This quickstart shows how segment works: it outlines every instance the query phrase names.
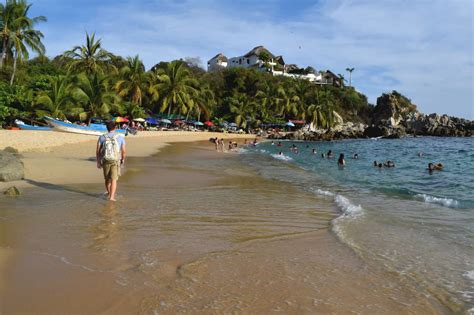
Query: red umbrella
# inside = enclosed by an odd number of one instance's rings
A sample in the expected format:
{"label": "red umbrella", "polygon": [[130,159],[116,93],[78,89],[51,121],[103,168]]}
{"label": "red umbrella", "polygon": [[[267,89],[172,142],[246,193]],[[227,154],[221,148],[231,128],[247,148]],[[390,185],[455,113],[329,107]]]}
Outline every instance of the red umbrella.
{"label": "red umbrella", "polygon": [[175,125],[181,125],[185,123],[181,120],[176,120],[172,123]]}
{"label": "red umbrella", "polygon": [[214,126],[214,123],[210,121],[207,121],[203,124],[209,127]]}

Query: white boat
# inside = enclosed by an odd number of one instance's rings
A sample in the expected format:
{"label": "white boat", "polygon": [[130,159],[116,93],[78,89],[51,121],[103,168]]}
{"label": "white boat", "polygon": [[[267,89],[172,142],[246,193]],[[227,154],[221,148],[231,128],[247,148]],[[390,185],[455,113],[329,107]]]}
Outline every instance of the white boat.
{"label": "white boat", "polygon": [[[54,128],[53,130],[62,132],[73,133],[98,136],[105,134],[107,131],[105,125],[83,126],[65,122],[45,116],[44,118],[48,124]],[[126,130],[116,130],[116,132],[126,134]]]}

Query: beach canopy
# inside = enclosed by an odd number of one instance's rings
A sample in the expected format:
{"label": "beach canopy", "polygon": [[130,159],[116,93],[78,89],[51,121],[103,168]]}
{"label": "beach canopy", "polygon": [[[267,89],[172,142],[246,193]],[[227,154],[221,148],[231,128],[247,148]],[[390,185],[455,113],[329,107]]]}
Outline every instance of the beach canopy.
{"label": "beach canopy", "polygon": [[161,118],[160,123],[167,124],[171,124],[172,122],[170,120],[166,119],[162,119]]}
{"label": "beach canopy", "polygon": [[145,122],[145,119],[141,118],[132,119],[136,122]]}
{"label": "beach canopy", "polygon": [[154,125],[158,125],[158,122],[156,121],[157,120],[151,117],[150,117],[146,119],[145,118],[145,122],[147,122],[149,124]]}
{"label": "beach canopy", "polygon": [[201,121],[198,121],[194,122],[194,125],[197,126],[204,126],[204,123],[200,122]]}
{"label": "beach canopy", "polygon": [[290,127],[295,127],[295,124],[291,122],[287,122],[285,125],[285,126]]}
{"label": "beach canopy", "polygon": [[205,125],[209,127],[215,126],[214,125],[214,123],[210,121],[206,121],[204,124]]}
{"label": "beach canopy", "polygon": [[122,117],[118,116],[120,117],[115,117],[111,120],[114,121],[116,123],[129,122],[129,120],[127,118],[123,117]]}

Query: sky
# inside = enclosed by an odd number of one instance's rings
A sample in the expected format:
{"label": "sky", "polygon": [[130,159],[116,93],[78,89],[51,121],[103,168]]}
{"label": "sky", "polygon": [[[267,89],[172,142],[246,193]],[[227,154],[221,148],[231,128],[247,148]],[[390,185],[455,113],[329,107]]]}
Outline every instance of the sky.
{"label": "sky", "polygon": [[474,70],[473,52],[474,14],[474,1],[469,0],[225,0],[32,0],[32,15],[45,15],[49,21],[36,26],[43,32],[48,56],[53,57],[85,42],[85,32],[94,33],[102,39],[104,48],[123,57],[139,55],[149,69],[158,62],[189,57],[200,57],[204,68],[208,59],[221,52],[230,57],[243,55],[256,46],[263,45],[276,55],[283,55],[286,63],[294,63],[302,67],[311,66],[319,70],[328,70],[349,77],[345,69],[354,67],[352,82],[357,90],[367,95],[373,105],[381,94],[396,90],[410,98],[418,107],[421,112],[446,114],[474,120],[473,76]]}

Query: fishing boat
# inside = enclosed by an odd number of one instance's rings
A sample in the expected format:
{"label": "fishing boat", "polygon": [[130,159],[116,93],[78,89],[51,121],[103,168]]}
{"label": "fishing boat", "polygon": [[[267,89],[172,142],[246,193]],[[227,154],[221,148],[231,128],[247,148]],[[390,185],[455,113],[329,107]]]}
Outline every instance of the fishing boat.
{"label": "fishing boat", "polygon": [[19,129],[23,130],[38,131],[52,131],[53,129],[52,127],[46,126],[35,126],[27,124],[26,123],[22,121],[17,119],[16,121],[15,119],[15,124],[17,125]]}
{"label": "fishing boat", "polygon": [[[54,131],[58,131],[62,132],[73,133],[88,135],[100,136],[107,132],[106,126],[99,124],[92,124],[89,126],[83,126],[70,123],[55,119],[45,116],[44,118],[49,125],[52,126]],[[127,130],[119,129],[115,132],[126,134]]]}

